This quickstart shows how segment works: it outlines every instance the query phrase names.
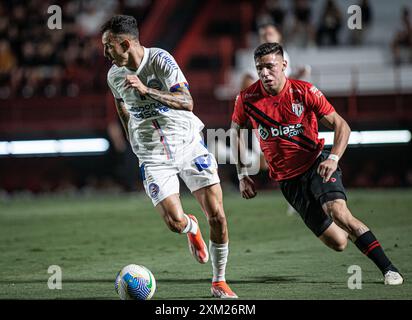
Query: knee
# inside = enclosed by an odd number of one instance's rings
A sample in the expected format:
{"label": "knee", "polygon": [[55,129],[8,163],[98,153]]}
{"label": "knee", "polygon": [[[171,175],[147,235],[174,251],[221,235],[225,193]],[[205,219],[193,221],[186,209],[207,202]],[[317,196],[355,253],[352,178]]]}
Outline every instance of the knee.
{"label": "knee", "polygon": [[171,231],[177,233],[182,233],[186,226],[187,222],[187,221],[183,215],[181,218],[174,217],[168,216],[165,219],[166,224]]}
{"label": "knee", "polygon": [[226,223],[226,218],[224,213],[218,210],[215,210],[217,211],[208,214],[208,221],[211,228],[215,227],[219,227],[226,226],[227,222]]}
{"label": "knee", "polygon": [[344,251],[347,246],[347,239],[339,239],[339,240],[334,242],[331,247],[333,247],[331,248],[337,252],[340,252]]}

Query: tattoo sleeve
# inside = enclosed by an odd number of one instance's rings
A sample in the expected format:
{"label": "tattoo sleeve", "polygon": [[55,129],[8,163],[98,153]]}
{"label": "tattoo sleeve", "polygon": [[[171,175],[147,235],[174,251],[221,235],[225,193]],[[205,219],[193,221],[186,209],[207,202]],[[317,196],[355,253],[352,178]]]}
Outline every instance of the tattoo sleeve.
{"label": "tattoo sleeve", "polygon": [[127,139],[129,140],[128,124],[130,117],[130,116],[125,106],[123,101],[120,99],[115,99],[115,103],[117,112],[121,121],[126,134]]}
{"label": "tattoo sleeve", "polygon": [[185,88],[173,93],[164,91],[160,91],[149,87],[147,92],[149,96],[158,101],[168,106],[173,109],[180,110],[193,111],[193,101],[189,91]]}

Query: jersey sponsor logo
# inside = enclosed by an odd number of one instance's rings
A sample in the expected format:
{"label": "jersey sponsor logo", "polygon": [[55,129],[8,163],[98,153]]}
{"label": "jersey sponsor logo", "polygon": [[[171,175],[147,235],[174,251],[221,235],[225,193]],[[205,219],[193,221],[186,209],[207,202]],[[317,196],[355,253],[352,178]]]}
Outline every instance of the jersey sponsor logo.
{"label": "jersey sponsor logo", "polygon": [[259,124],[258,128],[258,132],[262,139],[265,140],[269,137],[269,132],[266,128]]}
{"label": "jersey sponsor logo", "polygon": [[210,167],[211,165],[211,159],[210,154],[206,154],[198,157],[194,159],[194,163],[196,166],[199,172],[200,172]]}
{"label": "jersey sponsor logo", "polygon": [[133,112],[133,116],[137,119],[141,120],[160,115],[162,113],[168,112],[170,109],[167,107],[159,103],[152,103],[141,106],[135,105],[130,108],[130,111]]}
{"label": "jersey sponsor logo", "polygon": [[311,92],[319,98],[323,96],[322,92],[317,88],[318,87],[313,86],[308,90]]}
{"label": "jersey sponsor logo", "polygon": [[161,82],[157,79],[152,79],[149,81],[147,86],[154,89],[159,90],[163,89],[161,88],[163,87]]}
{"label": "jersey sponsor logo", "polygon": [[[245,112],[259,124],[266,128],[268,130],[270,130],[270,134],[274,137],[278,137],[282,139],[287,140],[300,146],[301,147],[311,151],[316,150],[317,146],[317,143],[304,135],[304,128],[301,123],[297,124],[289,124],[284,125],[277,121],[271,118],[251,103],[246,101],[245,104],[248,108],[245,108]],[[299,137],[299,140],[293,138],[295,137]]]}
{"label": "jersey sponsor logo", "polygon": [[150,183],[148,187],[149,193],[152,198],[156,198],[158,196],[160,188],[159,187],[156,183]]}
{"label": "jersey sponsor logo", "polygon": [[245,99],[254,98],[260,96],[260,94],[258,93],[245,93],[244,98]]}
{"label": "jersey sponsor logo", "polygon": [[292,103],[292,112],[297,115],[296,116],[300,117],[302,114],[304,110],[304,107],[302,102],[297,102],[299,103]]}
{"label": "jersey sponsor logo", "polygon": [[281,125],[274,127],[270,127],[269,129],[259,125],[258,130],[259,135],[261,136],[262,140],[267,140],[269,136],[274,137],[280,137],[285,136],[290,138],[302,134],[304,131],[304,127],[300,124],[291,124],[287,125]]}

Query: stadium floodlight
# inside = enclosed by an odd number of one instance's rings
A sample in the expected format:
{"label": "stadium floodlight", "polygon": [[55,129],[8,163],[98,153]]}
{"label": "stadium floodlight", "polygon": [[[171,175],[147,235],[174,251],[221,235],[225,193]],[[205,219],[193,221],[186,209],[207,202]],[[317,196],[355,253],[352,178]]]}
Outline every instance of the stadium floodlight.
{"label": "stadium floodlight", "polygon": [[13,141],[9,142],[9,154],[17,155],[32,154],[42,154],[55,153],[56,145],[56,140],[29,140],[25,141]]}
{"label": "stadium floodlight", "polygon": [[[382,130],[378,131],[352,131],[349,140],[348,145],[359,145],[382,144],[397,144],[408,143],[411,141],[412,135],[409,130]],[[334,132],[319,132],[319,137],[325,139],[325,145],[333,145]]]}
{"label": "stadium floodlight", "polygon": [[67,139],[59,141],[59,145],[60,153],[75,153],[84,152],[88,153],[93,152],[103,152],[107,151],[109,147],[109,143],[106,139],[100,138],[94,139]]}
{"label": "stadium floodlight", "polygon": [[109,142],[103,138],[93,138],[89,139],[72,139],[50,140],[35,140],[13,141],[0,141],[0,155],[53,155],[76,154],[81,154],[88,153],[86,154],[105,153],[109,148]]}

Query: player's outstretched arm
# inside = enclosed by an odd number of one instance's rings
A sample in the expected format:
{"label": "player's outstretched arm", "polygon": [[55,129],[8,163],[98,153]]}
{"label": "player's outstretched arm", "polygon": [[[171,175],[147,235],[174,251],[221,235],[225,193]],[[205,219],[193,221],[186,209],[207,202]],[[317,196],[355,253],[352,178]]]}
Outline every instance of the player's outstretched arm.
{"label": "player's outstretched arm", "polygon": [[116,109],[122,124],[126,134],[127,139],[129,140],[128,123],[130,116],[127,110],[123,101],[124,100],[119,99],[115,99],[115,103]]}
{"label": "player's outstretched arm", "polygon": [[133,88],[138,91],[140,95],[146,96],[147,95],[163,104],[168,106],[173,109],[191,111],[193,110],[193,100],[189,91],[187,88],[181,88],[176,92],[170,92],[162,91],[145,86],[136,75],[127,75],[126,78],[126,86]]}
{"label": "player's outstretched arm", "polygon": [[328,128],[334,130],[334,141],[333,146],[331,151],[331,155],[337,156],[335,157],[331,156],[326,160],[321,163],[318,168],[318,172],[323,178],[323,182],[328,182],[330,178],[333,173],[337,169],[338,161],[343,155],[345,151],[348,144],[349,138],[351,131],[349,126],[345,120],[336,112],[333,112],[328,115],[326,115],[319,121]]}
{"label": "player's outstretched arm", "polygon": [[234,158],[237,170],[239,181],[239,189],[241,194],[243,198],[248,199],[254,198],[257,195],[255,187],[254,182],[247,174],[246,167],[241,160],[244,157],[240,156],[246,152],[244,143],[241,137],[240,132],[242,128],[240,125],[232,121],[231,126],[231,142],[232,154]]}

